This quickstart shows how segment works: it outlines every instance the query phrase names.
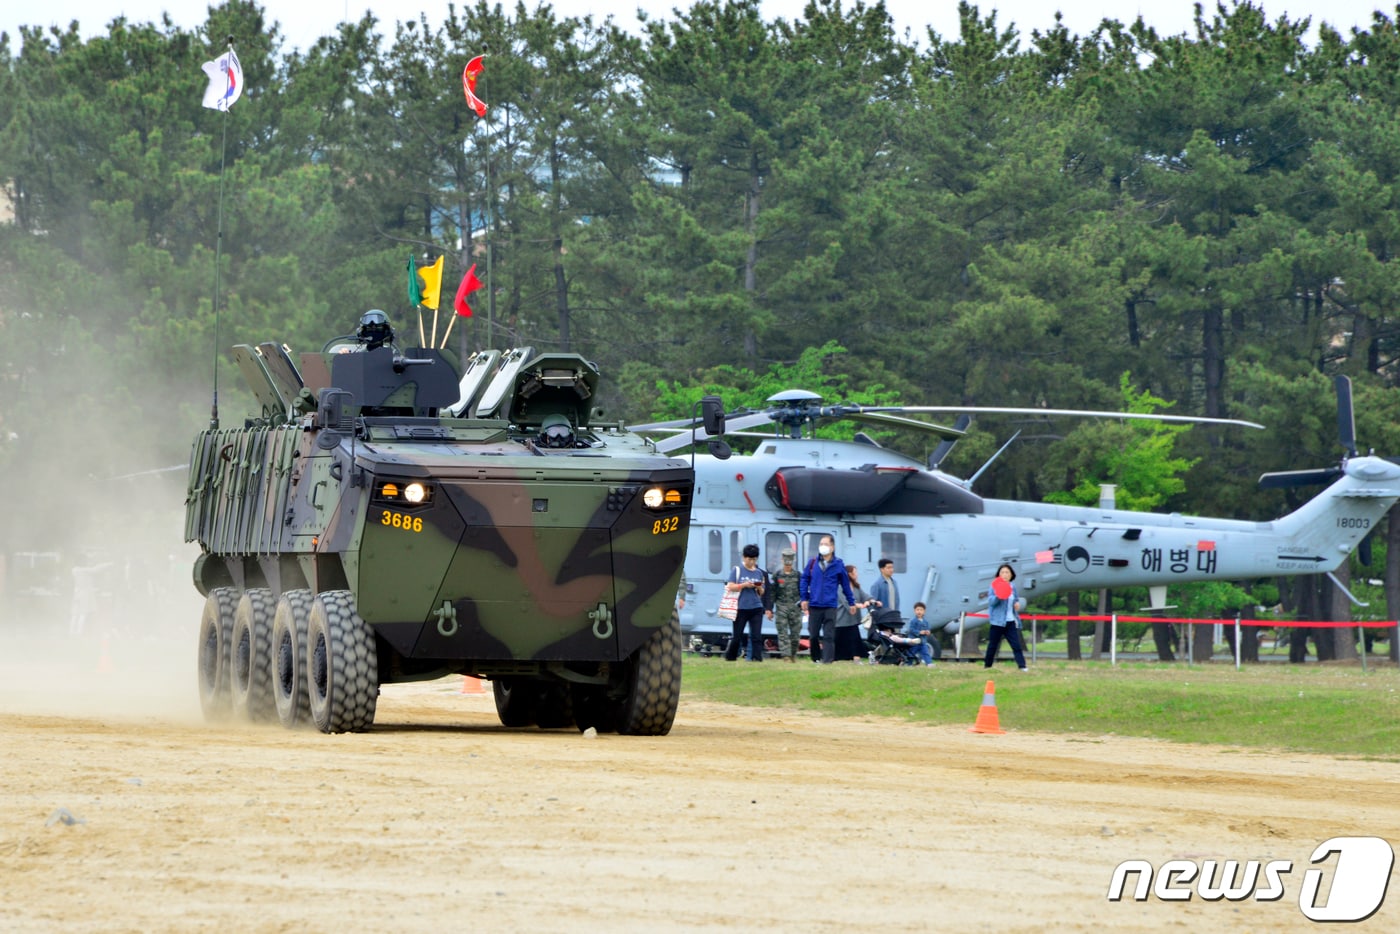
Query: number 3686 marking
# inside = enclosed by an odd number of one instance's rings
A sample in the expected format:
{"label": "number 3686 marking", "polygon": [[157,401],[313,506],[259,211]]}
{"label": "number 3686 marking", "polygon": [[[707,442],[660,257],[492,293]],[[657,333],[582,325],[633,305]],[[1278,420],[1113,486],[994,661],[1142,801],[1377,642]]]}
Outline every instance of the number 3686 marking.
{"label": "number 3686 marking", "polygon": [[653,522],[652,533],[655,535],[678,531],[680,518],[679,516],[673,516],[660,519]]}
{"label": "number 3686 marking", "polygon": [[381,524],[395,528],[420,533],[423,529],[423,517],[414,517],[399,513],[386,510],[381,514]]}

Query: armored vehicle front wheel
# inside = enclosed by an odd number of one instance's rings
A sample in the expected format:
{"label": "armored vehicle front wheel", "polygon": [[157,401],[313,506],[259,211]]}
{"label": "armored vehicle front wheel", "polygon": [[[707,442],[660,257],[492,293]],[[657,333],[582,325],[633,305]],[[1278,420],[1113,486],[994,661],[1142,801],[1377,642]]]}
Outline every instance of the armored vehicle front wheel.
{"label": "armored vehicle front wheel", "polygon": [[214,721],[226,718],[231,712],[230,671],[230,649],[234,619],[238,600],[238,591],[233,588],[216,588],[209,591],[201,618],[198,641],[198,675],[200,703],[206,720]]}
{"label": "armored vehicle front wheel", "polygon": [[313,598],[311,592],[303,589],[285,592],[278,601],[273,618],[271,648],[272,689],[278,718],[283,726],[290,728],[311,724],[311,719],[306,660],[308,619]]}
{"label": "armored vehicle front wheel", "polygon": [[653,633],[631,658],[626,674],[627,692],[621,703],[618,722],[618,733],[634,735],[666,735],[671,729],[679,704],[682,668],[682,638],[678,622],[674,618]]}
{"label": "armored vehicle front wheel", "polygon": [[269,722],[276,716],[272,684],[271,645],[274,604],[271,590],[257,587],[244,593],[236,608],[231,643],[231,692],[233,713],[236,717],[254,722]]}
{"label": "armored vehicle front wheel", "polygon": [[654,633],[624,664],[621,682],[605,688],[589,685],[576,685],[572,696],[574,718],[580,731],[593,727],[599,732],[616,732],[633,735],[664,735],[670,732],[679,703],[682,660],[682,640],[678,622],[673,619]]}
{"label": "armored vehicle front wheel", "polygon": [[358,616],[351,591],[328,591],[315,595],[308,618],[307,649],[307,677],[311,716],[318,729],[324,733],[361,732],[369,729],[374,719],[378,690],[378,672],[377,649],[373,630]]}
{"label": "armored vehicle front wheel", "polygon": [[493,695],[499,719],[504,726],[514,728],[533,726],[536,722],[536,709],[539,693],[537,684],[525,679],[513,678],[497,678],[492,681]]}

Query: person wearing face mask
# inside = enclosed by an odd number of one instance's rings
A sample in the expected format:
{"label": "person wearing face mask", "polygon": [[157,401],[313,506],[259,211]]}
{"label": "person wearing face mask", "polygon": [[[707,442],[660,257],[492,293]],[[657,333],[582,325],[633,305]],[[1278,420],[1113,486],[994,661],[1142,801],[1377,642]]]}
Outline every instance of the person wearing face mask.
{"label": "person wearing face mask", "polygon": [[817,557],[811,559],[801,575],[800,582],[801,609],[808,614],[808,626],[811,658],[818,663],[833,663],[836,653],[835,629],[838,611],[838,594],[845,594],[847,612],[852,615],[856,614],[856,600],[845,565],[835,554],[833,536],[824,534],[820,540]]}

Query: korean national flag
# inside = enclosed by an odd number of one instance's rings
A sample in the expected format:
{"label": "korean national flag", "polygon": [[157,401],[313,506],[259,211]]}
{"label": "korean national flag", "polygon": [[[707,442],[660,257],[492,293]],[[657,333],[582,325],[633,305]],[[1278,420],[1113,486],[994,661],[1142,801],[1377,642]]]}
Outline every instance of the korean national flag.
{"label": "korean national flag", "polygon": [[226,111],[241,97],[244,81],[241,66],[235,52],[231,49],[215,60],[203,64],[202,68],[209,79],[209,84],[204,94],[202,104],[207,108]]}

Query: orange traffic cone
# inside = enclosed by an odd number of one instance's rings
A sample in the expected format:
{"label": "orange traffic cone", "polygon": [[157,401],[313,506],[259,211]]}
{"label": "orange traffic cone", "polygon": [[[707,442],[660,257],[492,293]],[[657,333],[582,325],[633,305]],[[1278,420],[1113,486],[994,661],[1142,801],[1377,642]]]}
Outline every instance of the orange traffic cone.
{"label": "orange traffic cone", "polygon": [[995,699],[995,693],[994,682],[990,680],[986,682],[982,704],[979,709],[975,724],[969,731],[974,733],[995,734],[1002,734],[1006,732],[999,727],[999,719]]}
{"label": "orange traffic cone", "polygon": [[486,693],[482,681],[478,678],[471,676],[464,676],[464,681],[459,693],[464,694],[474,694],[478,695]]}
{"label": "orange traffic cone", "polygon": [[98,661],[97,668],[97,673],[109,673],[114,669],[109,654],[109,638],[104,636],[101,641],[101,653]]}

